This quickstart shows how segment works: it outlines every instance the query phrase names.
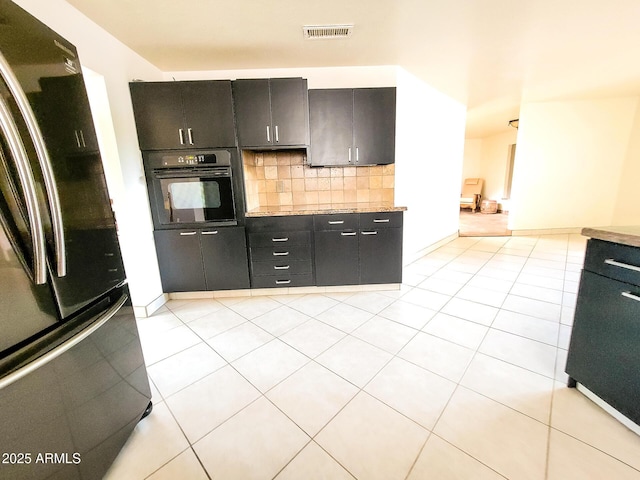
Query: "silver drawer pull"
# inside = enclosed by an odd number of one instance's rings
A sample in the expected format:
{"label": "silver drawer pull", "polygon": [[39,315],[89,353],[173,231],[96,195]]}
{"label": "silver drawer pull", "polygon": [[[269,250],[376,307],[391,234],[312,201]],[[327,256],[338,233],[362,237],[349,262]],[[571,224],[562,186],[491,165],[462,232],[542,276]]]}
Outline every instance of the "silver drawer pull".
{"label": "silver drawer pull", "polygon": [[630,270],[640,272],[640,267],[638,266],[628,264],[616,261],[613,259],[607,259],[603,262],[606,264],[612,265],[618,267],[619,267]]}
{"label": "silver drawer pull", "polygon": [[284,265],[286,266],[273,266],[274,270],[287,270],[291,267],[288,265]]}
{"label": "silver drawer pull", "polygon": [[286,242],[290,239],[288,237],[285,237],[281,238],[272,238],[272,242]]}
{"label": "silver drawer pull", "polygon": [[291,282],[291,280],[277,280],[274,282],[278,285],[286,284],[290,284]]}
{"label": "silver drawer pull", "polygon": [[631,293],[632,292],[623,292],[620,294],[624,297],[640,302],[640,297]]}
{"label": "silver drawer pull", "polygon": [[191,236],[196,235],[197,232],[193,231],[195,232],[180,232],[180,235],[183,236]]}
{"label": "silver drawer pull", "polygon": [[273,256],[287,256],[291,253],[287,251],[285,252],[273,252]]}
{"label": "silver drawer pull", "polygon": [[353,236],[357,235],[357,232],[341,232],[341,236]]}
{"label": "silver drawer pull", "polygon": [[364,235],[377,235],[378,232],[376,231],[362,231],[361,234]]}
{"label": "silver drawer pull", "polygon": [[204,235],[214,235],[218,234],[218,231],[216,230],[212,231],[205,231],[201,232],[203,236]]}
{"label": "silver drawer pull", "polygon": [[386,218],[388,219],[374,219],[373,222],[376,223],[389,223],[390,221],[390,219]]}
{"label": "silver drawer pull", "polygon": [[331,225],[337,225],[344,224],[344,220],[337,220],[335,221],[328,221],[328,224]]}

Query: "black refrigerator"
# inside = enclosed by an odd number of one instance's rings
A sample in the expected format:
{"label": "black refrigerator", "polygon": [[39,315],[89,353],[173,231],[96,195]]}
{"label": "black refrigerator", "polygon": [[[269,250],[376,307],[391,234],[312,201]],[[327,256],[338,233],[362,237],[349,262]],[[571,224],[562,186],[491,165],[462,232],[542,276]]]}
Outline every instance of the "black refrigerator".
{"label": "black refrigerator", "polygon": [[0,479],[101,479],[140,419],[151,411],[150,389],[122,261],[115,222],[107,190],[100,153],[76,49],[70,43],[9,0],[0,1]]}

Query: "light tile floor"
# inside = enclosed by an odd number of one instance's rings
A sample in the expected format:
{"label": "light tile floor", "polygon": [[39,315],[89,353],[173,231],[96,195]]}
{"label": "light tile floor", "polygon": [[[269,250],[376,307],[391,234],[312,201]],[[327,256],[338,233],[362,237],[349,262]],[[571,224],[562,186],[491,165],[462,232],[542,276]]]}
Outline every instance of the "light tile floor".
{"label": "light tile floor", "polygon": [[140,423],[107,475],[108,480],[169,479],[445,479],[640,479],[640,439],[575,390],[566,388],[564,368],[586,239],[576,234],[533,237],[459,238],[405,267],[403,288],[394,291],[283,295],[206,300],[172,300],[153,316],[138,321],[153,392],[154,412]]}

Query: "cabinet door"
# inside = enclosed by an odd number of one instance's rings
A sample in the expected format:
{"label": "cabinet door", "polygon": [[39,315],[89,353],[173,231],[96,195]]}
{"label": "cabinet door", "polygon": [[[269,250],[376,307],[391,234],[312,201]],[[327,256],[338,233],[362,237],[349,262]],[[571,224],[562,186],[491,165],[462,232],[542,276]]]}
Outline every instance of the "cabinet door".
{"label": "cabinet door", "polygon": [[164,293],[187,291],[199,291],[206,290],[205,279],[199,237],[197,230],[161,230],[154,231],[154,235],[163,289]]}
{"label": "cabinet door", "polygon": [[396,88],[367,88],[365,89],[355,89],[353,100],[354,109],[353,118],[353,131],[356,163],[360,165],[371,164],[387,164],[394,163],[395,157],[395,136]]}
{"label": "cabinet door", "polygon": [[308,94],[309,98],[310,150],[309,160],[311,165],[321,166],[326,165],[349,165],[350,159],[355,161],[355,153],[352,149],[353,139],[353,94],[351,89],[328,89],[326,90],[310,90]]}
{"label": "cabinet door", "polygon": [[583,271],[578,297],[566,369],[569,375],[616,409],[636,423],[640,422],[640,378],[637,374],[640,370],[640,288],[604,277],[587,271]]}
{"label": "cabinet door", "polygon": [[298,145],[309,145],[308,97],[306,80],[299,78],[270,79],[271,105],[271,112],[273,132],[272,144],[289,146]]}
{"label": "cabinet door", "polygon": [[226,228],[209,229],[201,230],[201,244],[207,290],[224,290],[249,288],[249,275],[245,231],[244,227],[224,227]]}
{"label": "cabinet door", "polygon": [[315,260],[316,282],[317,286],[344,285],[359,284],[358,254],[358,233],[346,231],[320,231],[315,233]]}
{"label": "cabinet door", "polygon": [[183,104],[185,119],[185,141],[188,147],[206,148],[211,147],[235,147],[235,137],[233,113],[233,105],[230,81],[195,81],[193,82],[181,82]]}
{"label": "cabinet door", "polygon": [[359,254],[360,252],[360,284],[402,283],[402,228],[382,228],[380,229],[364,229],[360,231]]}
{"label": "cabinet door", "polygon": [[[186,134],[184,130],[184,119],[183,115],[180,84],[176,82],[132,82],[130,86],[134,113],[140,149],[147,150],[185,148]],[[183,129],[183,136],[180,135],[180,129]]]}
{"label": "cabinet door", "polygon": [[242,146],[271,146],[273,138],[271,123],[269,79],[246,80],[234,80],[233,85],[238,142]]}

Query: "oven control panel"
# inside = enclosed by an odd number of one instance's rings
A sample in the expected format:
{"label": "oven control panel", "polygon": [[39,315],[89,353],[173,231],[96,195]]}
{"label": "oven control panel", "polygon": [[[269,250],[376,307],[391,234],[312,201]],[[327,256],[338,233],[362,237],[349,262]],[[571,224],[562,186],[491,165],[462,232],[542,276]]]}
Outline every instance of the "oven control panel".
{"label": "oven control panel", "polygon": [[230,166],[231,162],[231,153],[227,150],[211,150],[209,151],[178,151],[150,152],[146,155],[145,162],[149,168],[173,168],[207,166]]}

